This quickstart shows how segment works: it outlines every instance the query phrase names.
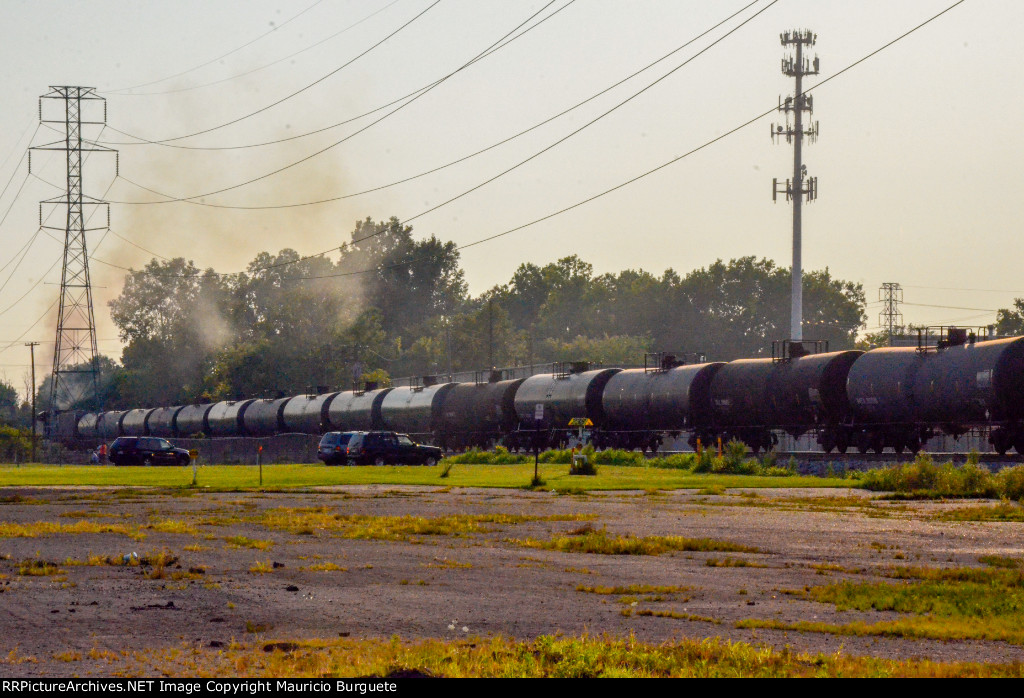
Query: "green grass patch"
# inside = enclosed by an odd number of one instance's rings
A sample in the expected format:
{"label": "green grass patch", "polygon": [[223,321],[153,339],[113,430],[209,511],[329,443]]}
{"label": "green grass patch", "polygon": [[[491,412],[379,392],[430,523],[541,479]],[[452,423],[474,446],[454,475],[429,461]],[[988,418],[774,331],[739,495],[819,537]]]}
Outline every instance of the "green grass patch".
{"label": "green grass patch", "polygon": [[797,595],[822,603],[833,604],[838,611],[895,612],[907,617],[870,623],[862,621],[846,624],[819,624],[803,622],[783,626],[763,624],[776,622],[752,620],[740,627],[765,627],[866,636],[881,635],[948,640],[996,640],[1024,645],[1024,570],[998,566],[982,568],[948,568],[896,567],[882,572],[886,576],[906,582],[843,582],[808,588]]}
{"label": "green grass patch", "polygon": [[938,466],[928,454],[921,454],[911,463],[852,474],[862,487],[871,490],[897,493],[912,498],[1003,498],[1016,501],[1024,499],[1024,464],[1005,468],[994,474],[978,463],[976,453],[962,466],[955,466],[950,462]]}
{"label": "green grass patch", "polygon": [[[681,640],[660,644],[642,643],[633,638],[559,637],[543,636],[531,641],[518,642],[507,638],[470,638],[454,642],[431,639],[408,641],[400,639],[344,639],[266,643],[257,641],[215,649],[172,648],[137,652],[132,659],[152,672],[176,676],[306,677],[310,676],[365,677],[431,676],[440,677],[530,677],[541,678],[640,677],[1016,677],[1024,676],[1024,665],[1017,663],[1004,665],[930,662],[923,660],[894,660],[847,656],[841,653],[813,655],[717,639]],[[287,647],[287,651],[271,651],[275,646]],[[253,624],[251,632],[267,631]]]}
{"label": "green grass patch", "polygon": [[514,539],[509,541],[527,548],[553,550],[561,552],[612,555],[659,555],[670,552],[746,552],[757,553],[762,551],[757,548],[729,542],[703,538],[698,539],[673,536],[650,536],[642,537],[609,535],[605,530],[586,532],[580,535],[559,536],[550,540]]}
{"label": "green grass patch", "polygon": [[0,521],[0,538],[27,538],[46,537],[56,535],[102,534],[115,534],[124,535],[137,540],[145,539],[145,534],[141,533],[136,529],[130,529],[122,524],[109,524],[83,520],[70,524],[42,521],[27,523],[17,523]]}
{"label": "green grass patch", "polygon": [[[438,485],[438,469],[419,466],[370,466],[330,467],[314,464],[263,465],[263,487],[259,488],[258,471],[254,466],[199,466],[198,482],[200,489],[212,491],[274,490],[340,485]],[[852,482],[843,479],[808,476],[777,477],[718,474],[696,474],[680,469],[603,465],[598,475],[586,478],[586,490],[700,489],[706,487],[738,487],[751,488],[774,487],[850,487]],[[53,466],[33,465],[20,467],[0,466],[0,487],[29,486],[99,486],[153,488],[173,488],[183,493],[191,492],[192,468],[163,467],[157,468],[133,468],[109,466]],[[473,465],[453,469],[444,482],[448,487],[470,487],[521,488],[533,479],[533,463],[518,465]],[[580,478],[568,475],[568,464],[541,464],[540,473],[547,489],[562,491],[578,489],[581,485]],[[121,494],[129,498],[150,493],[132,489]]]}
{"label": "green grass patch", "polygon": [[690,591],[690,587],[674,586],[664,586],[640,584],[633,584],[624,586],[590,586],[580,585],[576,587],[576,591],[586,593],[602,595],[643,594],[678,594]]}
{"label": "green grass patch", "polygon": [[936,518],[940,520],[951,521],[991,521],[1020,522],[1024,521],[1024,506],[1006,500],[994,505],[980,505],[961,507],[938,514]]}
{"label": "green grass patch", "polygon": [[594,519],[594,515],[573,514],[544,516],[536,515],[491,514],[471,515],[450,515],[437,517],[342,515],[327,507],[306,508],[275,508],[267,511],[256,521],[267,528],[301,534],[319,532],[324,532],[352,539],[385,540],[407,540],[416,536],[461,536],[494,530],[494,526],[514,525],[536,521],[584,521]]}

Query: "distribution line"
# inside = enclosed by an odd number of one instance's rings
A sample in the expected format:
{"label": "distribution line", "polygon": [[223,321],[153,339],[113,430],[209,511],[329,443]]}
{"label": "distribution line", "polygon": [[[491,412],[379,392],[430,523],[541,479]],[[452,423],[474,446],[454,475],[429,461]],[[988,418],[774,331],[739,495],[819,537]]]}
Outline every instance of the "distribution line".
{"label": "distribution line", "polygon": [[[692,44],[762,0],[755,0],[704,32],[694,37],[663,56],[589,97],[535,124],[493,144],[457,159],[422,172],[392,182],[356,192],[318,200],[285,204],[267,205],[236,205],[186,200],[188,204],[216,208],[243,210],[272,210],[325,204],[376,192],[421,178],[469,160],[497,148],[552,122],[607,93],[646,71]],[[134,186],[169,199],[173,197],[145,186],[121,175],[120,178]],[[158,201],[154,202],[115,202],[141,204],[170,203],[174,201]]]}
{"label": "distribution line", "polygon": [[[467,249],[519,231],[585,205],[593,201],[619,190],[673,165],[755,123],[777,111],[777,104],[767,110],[690,150],[621,183],[561,209],[504,231],[457,247],[457,251]],[[802,94],[807,94],[832,81],[931,23],[966,1],[958,1],[890,41],[811,87],[805,89]],[[331,278],[378,272],[415,264],[419,260],[411,260],[390,265],[343,273],[305,277],[295,277],[291,280]],[[335,247],[330,250],[289,262],[272,266],[284,266],[296,263],[315,256],[319,256],[339,248]],[[354,244],[382,234],[384,230],[352,242]],[[143,272],[110,264],[109,265],[136,273]],[[219,274],[223,276],[239,275],[241,272]],[[162,277],[183,275],[173,275],[156,274],[152,276]]]}
{"label": "distribution line", "polygon": [[[334,33],[319,41],[264,65],[214,81],[175,89],[157,91],[124,93],[118,96],[146,96],[172,94],[204,88],[228,82],[256,73],[295,57],[313,49],[353,29],[393,6],[401,0],[392,0],[391,2],[360,20]],[[146,143],[128,143],[139,145]]]}
{"label": "distribution line", "polygon": [[[137,140],[133,141],[93,141],[93,145],[155,145],[171,148],[204,151],[214,151],[248,149],[283,143],[328,131],[366,117],[411,98],[422,92],[430,90],[459,72],[489,56],[538,27],[564,10],[576,0],[569,0],[564,5],[519,34],[486,50],[470,61],[444,76],[405,95],[370,110],[327,126],[303,133],[267,141],[230,146],[196,146],[149,140],[110,126],[110,130]],[[552,3],[550,2],[528,20],[532,19]],[[60,132],[55,128],[51,129]]]}
{"label": "distribution line", "polygon": [[[186,197],[172,198],[162,201],[143,202],[121,201],[111,201],[115,203],[133,205],[146,205],[184,202],[229,191],[240,188],[275,175],[312,159],[330,150],[362,133],[408,106],[442,83],[446,77],[384,115],[341,139],[309,155],[275,170],[234,185],[213,191]],[[545,6],[525,20],[463,66],[463,68],[478,60],[533,19],[541,12],[557,0],[551,0]],[[126,179],[122,177],[125,181],[158,195],[169,196]],[[576,0],[570,0],[570,4]]]}
{"label": "distribution line", "polygon": [[442,0],[435,0],[432,4],[408,21],[358,55],[309,84],[274,102],[242,116],[221,124],[185,135],[162,139],[148,139],[148,142],[159,143],[181,140],[208,133],[233,125],[269,110],[293,98],[326,80],[385,43],[425,14],[439,4]]}
{"label": "distribution line", "polygon": [[275,25],[273,28],[242,45],[206,62],[175,74],[149,82],[127,87],[117,88],[105,91],[107,94],[122,93],[126,93],[130,90],[145,87],[179,77],[217,62],[255,43],[276,31],[282,28],[320,4],[324,0],[316,0],[314,3],[279,25]]}

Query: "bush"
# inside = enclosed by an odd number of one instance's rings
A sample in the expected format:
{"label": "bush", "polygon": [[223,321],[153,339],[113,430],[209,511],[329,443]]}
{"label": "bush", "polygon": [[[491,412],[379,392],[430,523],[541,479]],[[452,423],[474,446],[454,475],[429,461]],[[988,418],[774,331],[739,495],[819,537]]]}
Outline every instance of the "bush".
{"label": "bush", "polygon": [[[907,494],[915,493],[932,497],[992,497],[999,496],[1018,498],[1024,495],[1024,466],[1009,468],[994,476],[983,466],[978,464],[978,457],[969,458],[965,465],[958,467],[949,462],[937,467],[929,455],[921,453],[913,463],[870,470],[860,475],[860,485],[866,489],[877,491],[886,491]],[[1010,492],[1020,492],[1016,497]]]}
{"label": "bush", "polygon": [[998,473],[994,478],[996,481],[998,490],[1002,496],[1015,501],[1024,501],[1024,465],[1016,465],[1016,466],[1005,468]]}
{"label": "bush", "polygon": [[694,453],[685,453],[683,454],[673,454],[668,456],[651,458],[647,462],[648,467],[664,469],[694,470],[698,462],[698,456]]}

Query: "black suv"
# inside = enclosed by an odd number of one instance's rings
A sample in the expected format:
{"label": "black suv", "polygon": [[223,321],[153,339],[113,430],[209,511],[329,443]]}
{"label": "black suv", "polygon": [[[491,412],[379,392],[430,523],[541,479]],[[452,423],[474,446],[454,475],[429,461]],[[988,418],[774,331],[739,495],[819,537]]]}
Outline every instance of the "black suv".
{"label": "black suv", "polygon": [[348,462],[348,454],[347,447],[355,432],[329,432],[324,435],[319,443],[318,450],[318,458],[326,464],[342,464]]}
{"label": "black suv", "polygon": [[116,465],[140,464],[145,465],[187,465],[191,460],[189,451],[175,447],[166,440],[158,437],[119,437],[111,445],[109,449],[109,460]]}
{"label": "black suv", "polygon": [[389,464],[419,464],[433,466],[442,458],[441,448],[414,443],[407,435],[393,432],[355,432],[349,441],[347,448],[349,465],[362,464],[384,465]]}

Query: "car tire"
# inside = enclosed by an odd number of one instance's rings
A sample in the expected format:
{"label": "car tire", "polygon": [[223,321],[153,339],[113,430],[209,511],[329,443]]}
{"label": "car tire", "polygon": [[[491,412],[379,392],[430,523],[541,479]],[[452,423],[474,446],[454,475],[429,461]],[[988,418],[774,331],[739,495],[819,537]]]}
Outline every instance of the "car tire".
{"label": "car tire", "polygon": [[153,461],[152,457],[148,456],[146,456],[143,460],[143,465],[146,466],[151,466],[153,465]]}
{"label": "car tire", "polygon": [[429,467],[432,467],[436,465],[438,461],[434,456],[430,456],[425,459],[424,464]]}
{"label": "car tire", "polygon": [[191,459],[188,457],[183,456],[179,458],[179,464],[183,466],[187,466],[189,463]]}
{"label": "car tire", "polygon": [[378,466],[382,466],[387,464],[386,463],[385,459],[381,456],[377,456],[374,460],[374,464]]}

